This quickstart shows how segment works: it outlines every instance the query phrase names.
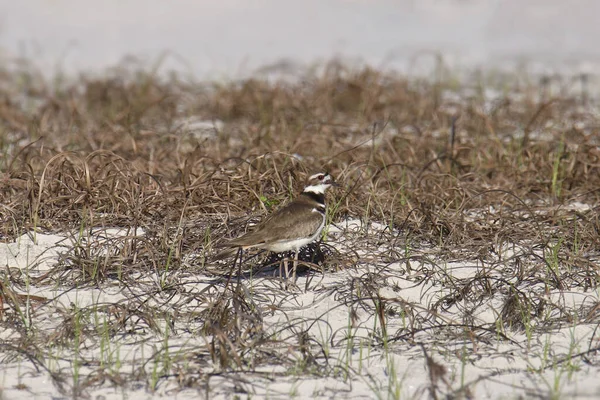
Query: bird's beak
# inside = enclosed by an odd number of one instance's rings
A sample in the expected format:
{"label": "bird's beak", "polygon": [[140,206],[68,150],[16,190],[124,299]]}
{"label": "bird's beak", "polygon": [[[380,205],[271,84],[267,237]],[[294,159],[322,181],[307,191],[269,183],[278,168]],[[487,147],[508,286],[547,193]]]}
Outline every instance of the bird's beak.
{"label": "bird's beak", "polygon": [[334,187],[341,187],[342,185],[334,181],[333,180],[330,184]]}

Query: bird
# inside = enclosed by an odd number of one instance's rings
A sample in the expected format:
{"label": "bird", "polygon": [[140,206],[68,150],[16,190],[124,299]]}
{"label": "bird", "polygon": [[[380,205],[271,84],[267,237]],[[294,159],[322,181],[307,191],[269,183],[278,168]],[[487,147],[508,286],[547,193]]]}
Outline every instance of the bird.
{"label": "bird", "polygon": [[[276,211],[252,231],[232,240],[227,241],[224,246],[245,250],[254,248],[263,249],[277,253],[294,251],[293,276],[295,282],[299,249],[319,239],[326,222],[326,212],[325,193],[331,186],[340,186],[328,172],[319,172],[309,177],[308,182],[301,193],[292,201],[282,208]],[[289,279],[288,261],[284,259],[285,280]]]}

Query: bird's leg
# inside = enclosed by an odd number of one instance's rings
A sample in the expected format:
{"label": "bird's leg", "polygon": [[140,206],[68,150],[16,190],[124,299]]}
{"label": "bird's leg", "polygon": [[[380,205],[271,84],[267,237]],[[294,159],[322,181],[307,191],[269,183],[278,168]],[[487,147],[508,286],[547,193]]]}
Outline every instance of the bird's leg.
{"label": "bird's leg", "polygon": [[296,283],[296,273],[298,265],[299,250],[298,248],[295,252],[294,256],[293,269],[293,282]]}
{"label": "bird's leg", "polygon": [[283,260],[280,260],[279,263],[279,275],[281,279],[283,276]]}
{"label": "bird's leg", "polygon": [[[288,289],[289,279],[289,275],[288,258],[284,257],[282,261],[283,265],[283,274],[281,271],[281,263],[280,266],[280,276],[283,282],[283,289],[286,290]],[[285,273],[285,279],[284,276],[283,276]]]}
{"label": "bird's leg", "polygon": [[285,278],[286,280],[287,281],[289,277],[289,272],[288,259],[286,256],[283,261],[284,267]]}

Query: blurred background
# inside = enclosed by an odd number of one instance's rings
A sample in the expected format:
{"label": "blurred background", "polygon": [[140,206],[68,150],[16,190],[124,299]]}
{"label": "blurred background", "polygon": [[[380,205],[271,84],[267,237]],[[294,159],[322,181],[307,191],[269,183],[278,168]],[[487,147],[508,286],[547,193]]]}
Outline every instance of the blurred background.
{"label": "blurred background", "polygon": [[207,0],[203,1],[123,0],[83,1],[79,0],[3,0],[0,4],[0,60],[28,59],[50,76],[60,72],[68,74],[101,72],[124,61],[127,56],[149,66],[157,65],[162,72],[174,69],[198,79],[222,79],[243,77],[270,66],[290,70],[337,58],[349,63],[367,63],[379,69],[393,69],[410,74],[428,74],[440,56],[448,67],[513,69],[523,65],[543,73],[564,72],[593,72],[600,59],[600,46],[596,43],[600,35],[600,2],[596,0],[329,0]]}

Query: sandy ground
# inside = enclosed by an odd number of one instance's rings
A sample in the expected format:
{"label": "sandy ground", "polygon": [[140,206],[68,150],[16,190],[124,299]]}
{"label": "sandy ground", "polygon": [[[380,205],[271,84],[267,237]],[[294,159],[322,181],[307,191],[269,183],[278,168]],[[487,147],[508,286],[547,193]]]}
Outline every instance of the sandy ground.
{"label": "sandy ground", "polygon": [[[299,277],[300,288],[309,281],[309,290],[281,294],[282,302],[277,310],[265,315],[264,323],[268,332],[281,329],[280,335],[292,344],[299,329],[320,340],[339,371],[330,371],[326,376],[284,373],[279,366],[263,365],[251,372],[221,375],[217,366],[197,369],[200,375],[214,373],[203,393],[209,398],[256,397],[281,398],[428,398],[431,379],[425,354],[447,371],[437,384],[448,389],[470,388],[464,395],[474,398],[529,398],[533,397],[594,398],[600,395],[598,368],[585,362],[586,357],[597,357],[593,353],[581,358],[568,357],[598,346],[597,326],[574,320],[571,324],[550,326],[542,335],[538,329],[533,336],[525,330],[506,331],[505,339],[492,335],[471,342],[432,335],[425,330],[418,337],[404,338],[400,335],[390,344],[375,346],[368,337],[378,325],[376,316],[359,308],[350,316],[350,307],[344,304],[343,289],[355,278],[377,273],[386,281],[380,294],[384,298],[397,298],[426,310],[441,297],[443,288],[435,283],[420,281],[423,265],[408,270],[405,264],[384,265],[381,260],[370,259],[366,257],[357,269],[322,274],[312,273]],[[3,360],[0,383],[2,399],[33,398],[64,398],[50,376],[49,371],[71,374],[76,361],[59,353],[43,358],[43,367],[25,358]],[[63,290],[60,284],[53,287],[32,284],[17,293],[46,298],[45,306],[34,306],[31,310],[35,329],[49,331],[60,328],[49,311],[58,312],[62,309],[117,305],[138,294],[134,288],[127,292],[113,283],[104,287]],[[17,242],[0,245],[0,256],[5,266],[22,271],[32,278],[48,272],[71,240],[67,236],[38,234],[24,234]],[[150,368],[149,357],[164,340],[163,336],[146,330],[141,334],[142,340],[116,336],[102,346],[91,342],[83,348],[87,359],[106,360],[107,347],[118,353],[119,364],[106,367],[130,373],[144,363]],[[162,396],[184,399],[198,397],[198,389],[181,389],[174,377],[163,380],[152,394],[142,382],[127,382],[116,385],[107,382],[89,391],[90,399],[140,399]],[[173,333],[169,336],[169,350],[176,354],[206,347],[209,337],[199,334],[198,321],[182,319],[175,320]],[[339,222],[329,230],[329,239],[333,244],[348,235],[376,235],[384,233],[386,226],[375,223],[364,225],[358,219]],[[562,302],[564,307],[576,309],[599,301],[598,290],[583,292],[547,292],[549,301]],[[474,276],[484,268],[471,260],[444,262],[446,273],[455,278]],[[490,301],[473,310],[473,326],[481,326],[493,322],[499,313],[500,301]],[[261,303],[261,288],[274,284],[270,277],[254,277],[244,283],[249,295]],[[182,282],[187,290],[202,291],[211,279],[189,275]],[[123,230],[111,229],[91,236],[98,242],[124,234]],[[390,338],[402,330],[402,319],[390,319],[387,328]],[[446,324],[458,323],[450,307],[436,317]],[[18,332],[7,330],[0,334],[3,339],[15,338]],[[412,252],[425,256],[432,249],[416,248]],[[81,365],[79,374],[84,378],[87,368]],[[506,251],[519,252],[514,246]]]}
{"label": "sandy ground", "polygon": [[[222,373],[216,365],[192,357],[186,366],[197,379],[210,377],[203,388],[184,389],[177,375],[159,379],[153,393],[146,378],[119,381],[117,377],[152,376],[153,369],[163,366],[152,355],[167,348],[174,358],[184,359],[186,354],[204,354],[211,338],[203,333],[198,319],[179,317],[169,331],[164,320],[155,330],[140,320],[134,334],[96,336],[80,345],[82,357],[97,364],[81,365],[68,348],[41,349],[33,360],[27,354],[0,359],[0,399],[69,399],[75,372],[82,379],[95,379],[99,364],[106,365],[106,377],[93,384],[86,395],[94,399],[197,398],[199,393],[209,398],[428,398],[433,383],[444,393],[472,398],[599,398],[600,390],[597,349],[600,345],[594,306],[600,302],[598,289],[546,292],[543,283],[526,287],[524,293],[535,293],[568,313],[590,317],[571,321],[496,331],[480,329],[468,340],[461,324],[490,328],[497,321],[512,281],[497,284],[497,296],[472,309],[470,321],[459,320],[461,301],[440,308],[434,319],[428,311],[444,297],[448,282],[476,276],[487,268],[476,260],[443,260],[431,258],[436,249],[417,243],[410,246],[412,265],[371,257],[369,249],[354,250],[343,245],[351,235],[385,235],[385,225],[364,223],[356,219],[338,223],[330,229],[328,241],[344,255],[360,258],[357,269],[302,275],[297,285],[307,291],[280,292],[273,301],[262,294],[267,287],[270,294],[278,282],[264,275],[243,281],[249,297],[262,305],[276,300],[281,306],[264,316],[265,329],[296,346],[299,331],[315,339],[310,350],[315,372],[282,370],[281,365],[262,363],[251,372]],[[530,68],[546,74],[567,69],[570,73],[593,72],[600,59],[598,46],[600,2],[583,0],[573,3],[556,0],[516,1],[363,1],[357,0],[305,1],[180,1],[167,4],[158,0],[104,1],[93,5],[75,0],[36,1],[0,2],[0,60],[24,57],[34,62],[45,75],[102,73],[132,55],[140,58],[143,66],[156,62],[160,71],[174,69],[199,79],[227,79],[269,71],[270,64],[293,75],[298,67],[338,56],[347,60],[428,76],[436,69],[438,54],[451,68]],[[37,279],[54,269],[77,242],[75,232],[58,235],[28,232],[14,242],[0,244],[1,267],[23,277],[21,286],[10,287],[22,308],[3,313],[20,316],[18,321],[51,338],[65,316],[74,309],[117,309],[140,298],[170,312],[178,297],[147,297],[143,290],[160,286],[160,274],[139,274],[140,288],[124,288],[116,279],[103,286],[77,288],[37,283]],[[348,287],[359,278],[382,279],[381,298],[407,302],[425,324],[417,337],[403,337],[403,318],[389,315],[387,331],[392,343],[375,343],[374,334],[382,329],[374,313],[346,304]],[[109,254],[120,241],[112,240],[143,233],[110,228],[96,231],[88,237],[97,255]],[[515,258],[532,263],[544,255],[527,252],[525,243],[507,243],[499,254],[489,254],[496,266]],[[191,272],[172,274],[188,293],[202,293],[214,279]],[[0,337],[8,343],[21,336],[19,330],[1,330]],[[425,270],[439,267],[438,280],[424,280]],[[592,209],[595,205],[579,203],[566,206],[581,212]],[[180,311],[203,309],[204,304],[189,304]],[[438,365],[446,372],[436,378],[430,373]],[[501,283],[505,271],[498,269],[491,273]],[[102,320],[85,322],[102,330]],[[435,331],[435,323],[456,328]],[[63,391],[54,377],[64,376]],[[599,255],[585,254],[595,263]],[[371,243],[380,255],[383,249]]]}

